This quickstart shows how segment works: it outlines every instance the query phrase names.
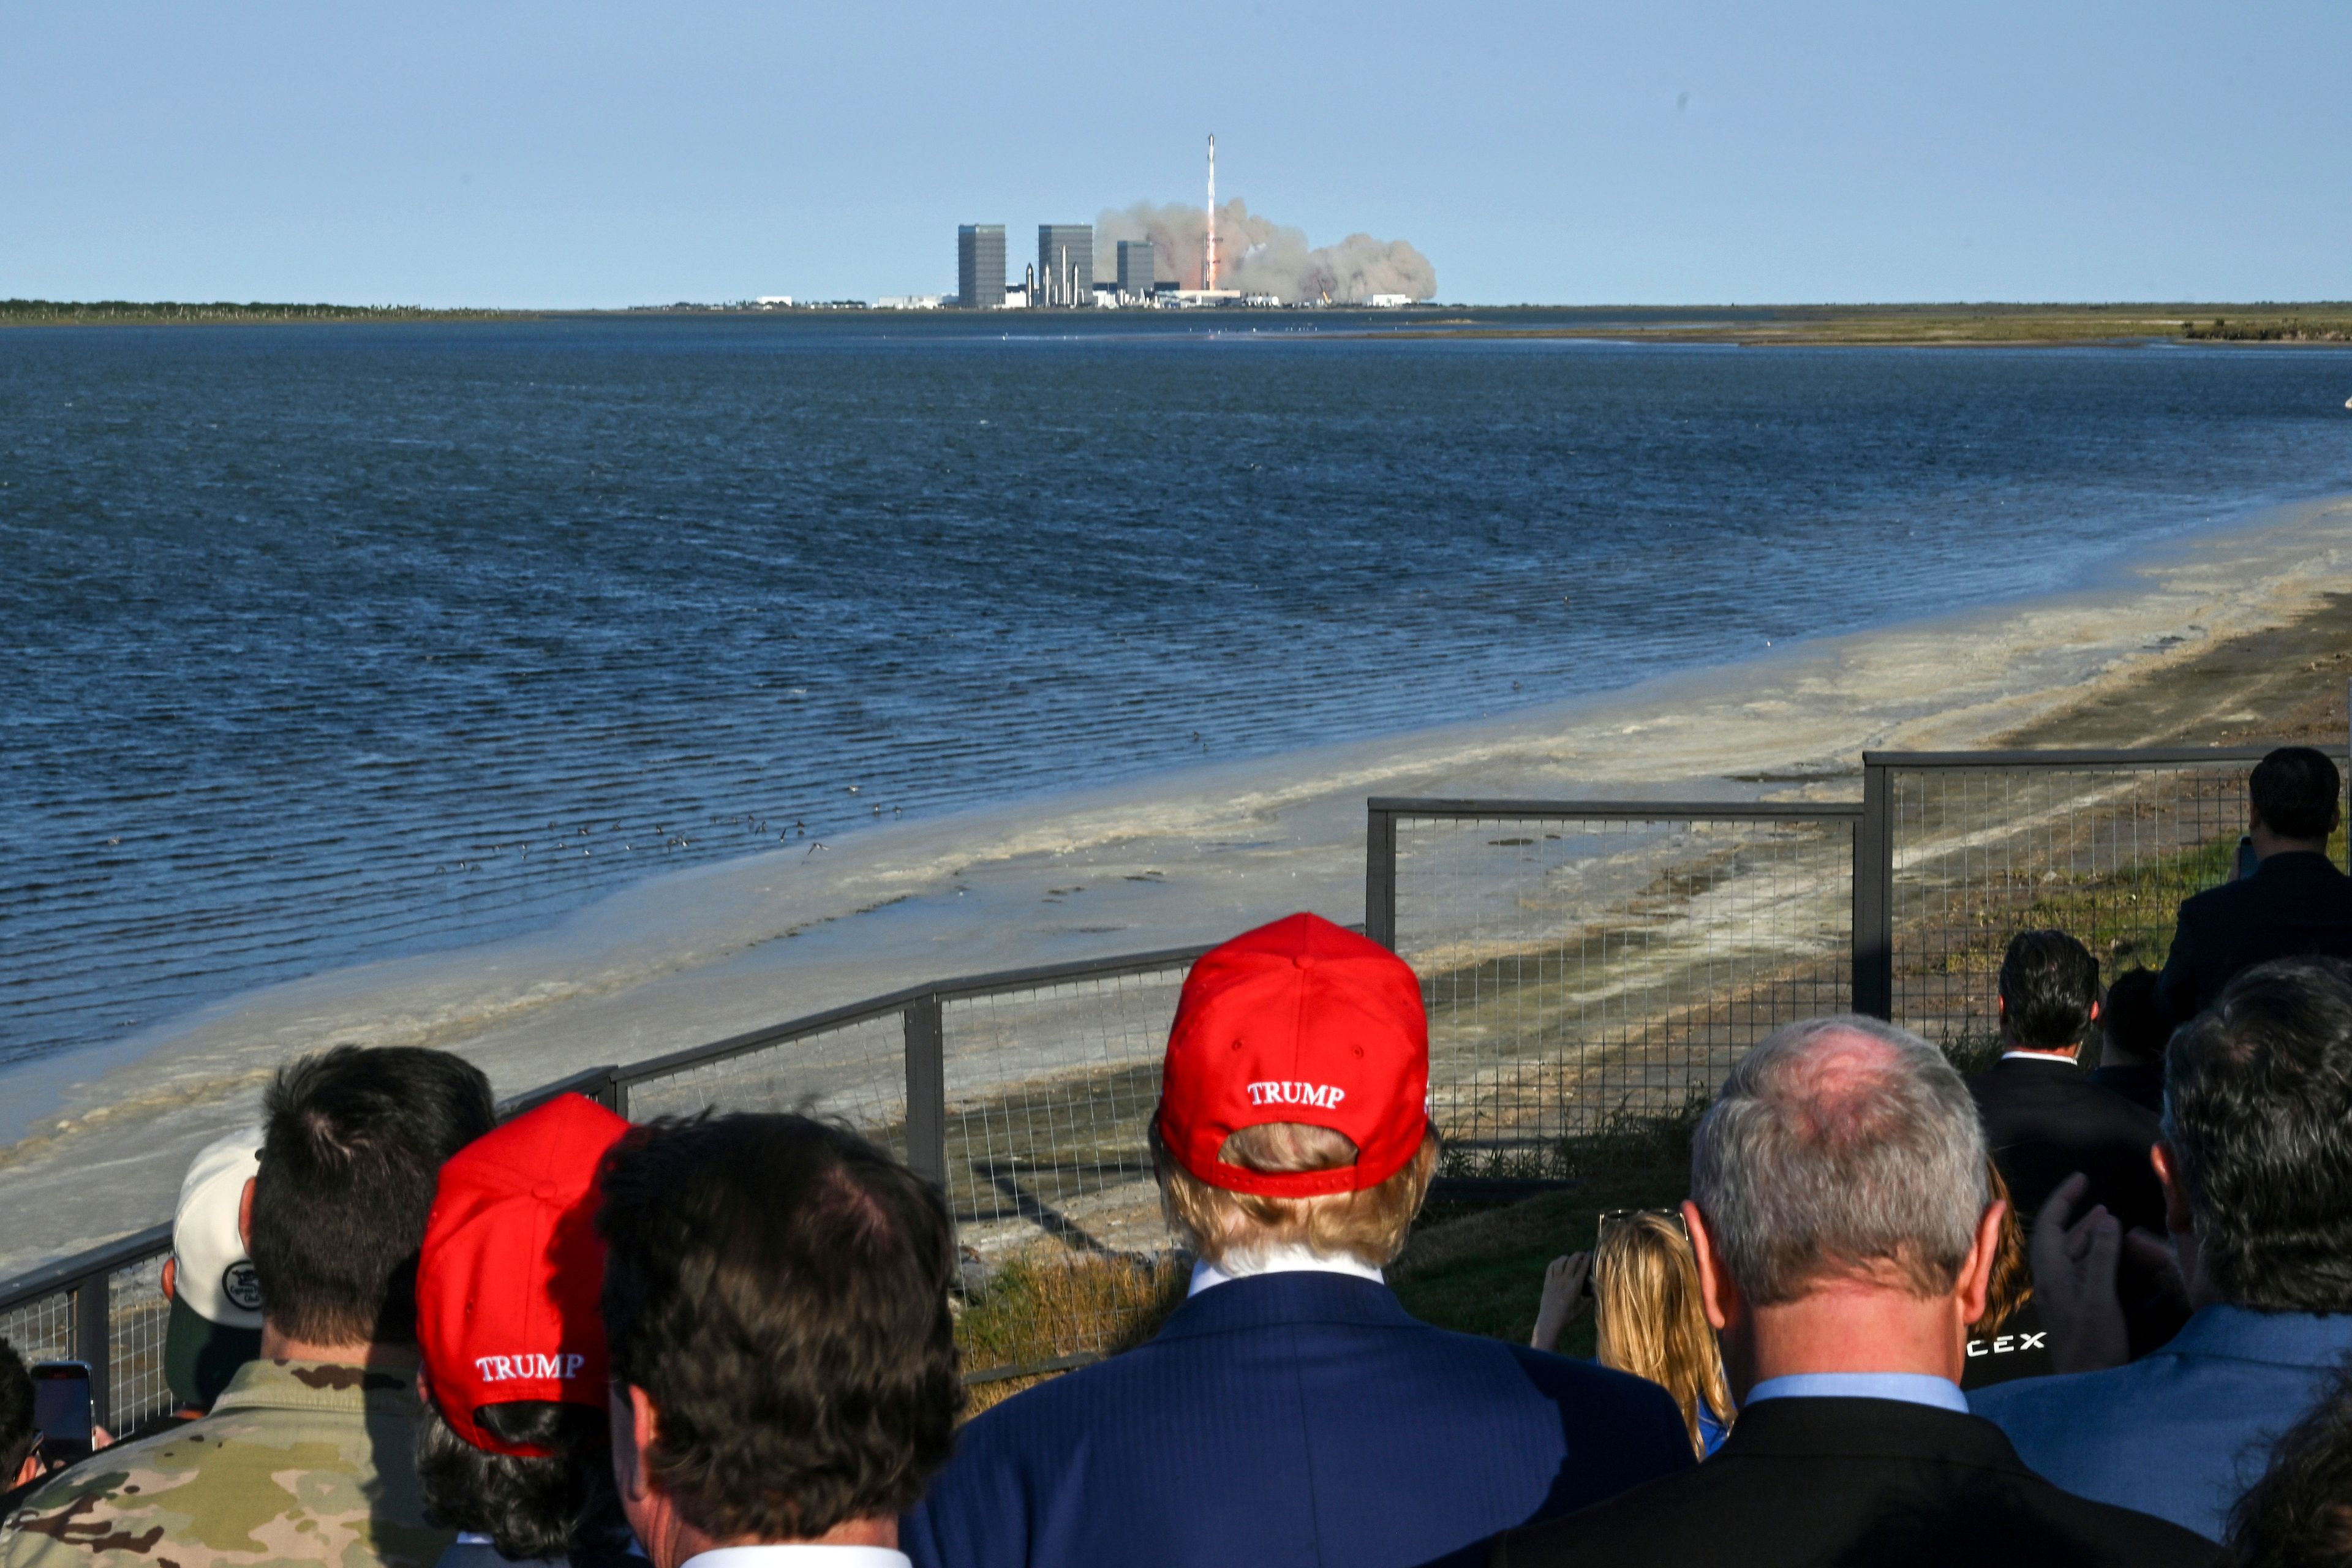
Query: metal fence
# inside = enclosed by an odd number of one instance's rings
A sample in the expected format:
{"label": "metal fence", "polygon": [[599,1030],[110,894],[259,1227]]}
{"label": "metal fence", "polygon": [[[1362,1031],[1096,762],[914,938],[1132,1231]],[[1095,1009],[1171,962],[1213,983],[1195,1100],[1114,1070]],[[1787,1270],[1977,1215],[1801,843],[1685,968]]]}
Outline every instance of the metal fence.
{"label": "metal fence", "polygon": [[[1375,799],[1370,803],[1366,929],[1420,972],[1432,1018],[1432,1102],[1454,1180],[1555,1180],[1591,1160],[1625,1120],[1674,1112],[1711,1089],[1736,1057],[1783,1021],[1847,1008],[1877,1013],[1962,1046],[1990,1029],[1993,975],[2010,932],[2055,925],[2089,942],[2110,970],[2161,962],[2179,899],[2223,879],[2243,816],[2244,770],[2266,747],[2191,751],[1865,754],[1860,803],[1539,802]],[[1181,1285],[1159,1210],[1143,1134],[1178,990],[1198,948],[928,984],[625,1068],[599,1067],[520,1097],[509,1112],[575,1089],[638,1120],[706,1108],[804,1110],[853,1124],[943,1186],[964,1256],[960,1325],[972,1383],[1032,1375],[1098,1357]],[[158,1283],[169,1227],[157,1227],[0,1286],[0,1331],[29,1360],[69,1355],[89,1363],[100,1419],[120,1435],[168,1408],[161,1361],[168,1310]]]}
{"label": "metal fence", "polygon": [[1865,852],[1875,874],[1858,902],[1858,951],[1867,954],[1863,998],[1871,1008],[1946,1044],[1990,1046],[1997,1032],[1994,985],[2007,939],[2021,929],[2064,930],[2093,949],[2108,980],[2135,966],[2161,967],[2181,900],[2226,879],[2246,818],[2246,773],[2269,747],[2132,751],[1867,753],[1864,760]]}
{"label": "metal fence", "polygon": [[1993,1045],[1997,969],[2011,934],[2037,926],[2066,930],[2093,949],[2109,980],[2134,965],[2162,966],[2179,900],[2226,879],[2246,812],[2245,774],[2269,746],[2201,749],[1864,753],[1859,803],[1565,802],[1377,798],[1368,804],[1367,931],[1404,955],[1421,975],[1432,1026],[1432,1110],[1448,1142],[1448,1171],[1465,1177],[1557,1178],[1576,1173],[1626,1121],[1672,1113],[1712,1090],[1738,1055],[1787,1020],[1850,1008],[1895,1019],[1964,1056]]}

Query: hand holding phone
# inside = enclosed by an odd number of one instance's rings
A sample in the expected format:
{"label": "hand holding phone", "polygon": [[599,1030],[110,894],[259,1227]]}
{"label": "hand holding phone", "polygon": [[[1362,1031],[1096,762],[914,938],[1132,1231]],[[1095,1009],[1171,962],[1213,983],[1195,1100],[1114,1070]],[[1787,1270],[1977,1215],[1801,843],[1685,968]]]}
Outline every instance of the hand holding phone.
{"label": "hand holding phone", "polygon": [[28,1369],[35,1388],[35,1423],[41,1434],[41,1454],[49,1469],[62,1468],[89,1457],[93,1450],[94,1421],[89,1365],[74,1359],[39,1362]]}
{"label": "hand holding phone", "polygon": [[1591,1253],[1580,1252],[1553,1259],[1546,1271],[1536,1325],[1529,1340],[1533,1349],[1555,1352],[1567,1325],[1581,1314],[1590,1295]]}

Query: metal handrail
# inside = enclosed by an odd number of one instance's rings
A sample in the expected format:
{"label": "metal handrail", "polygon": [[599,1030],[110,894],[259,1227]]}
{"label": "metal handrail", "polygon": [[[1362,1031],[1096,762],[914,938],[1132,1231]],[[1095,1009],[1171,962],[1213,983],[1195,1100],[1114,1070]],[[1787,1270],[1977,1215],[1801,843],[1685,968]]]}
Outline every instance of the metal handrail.
{"label": "metal handrail", "polygon": [[2258,763],[2273,749],[2309,742],[2282,741],[2260,743],[2207,747],[2179,747],[1977,751],[1865,751],[1863,754],[1864,768],[1885,767],[1904,770],[1974,767],[2001,768],[2039,767],[2056,769],[2104,766],[2158,766],[2200,763]]}
{"label": "metal handrail", "polygon": [[617,1070],[623,1087],[703,1066],[812,1034],[827,1032],[897,1014],[934,996],[942,1003],[1033,988],[1042,985],[1140,973],[1193,962],[1213,943],[998,972],[922,984],[626,1066]]}
{"label": "metal handrail", "polygon": [[1553,817],[1602,820],[1759,820],[1856,817],[1863,812],[1860,802],[1770,802],[1640,800],[1538,800],[1427,797],[1370,797],[1368,811],[1427,819],[1536,819]]}

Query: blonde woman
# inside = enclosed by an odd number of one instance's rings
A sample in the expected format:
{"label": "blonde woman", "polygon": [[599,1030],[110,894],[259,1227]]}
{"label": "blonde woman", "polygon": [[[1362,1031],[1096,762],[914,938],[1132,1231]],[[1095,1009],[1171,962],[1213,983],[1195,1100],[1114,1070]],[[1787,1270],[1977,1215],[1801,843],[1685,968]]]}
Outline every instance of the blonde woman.
{"label": "blonde woman", "polygon": [[1595,1250],[1556,1258],[1549,1267],[1531,1345],[1552,1352],[1589,1297],[1595,1304],[1596,1361],[1604,1366],[1638,1375],[1664,1387],[1680,1408],[1694,1451],[1701,1459],[1712,1454],[1727,1435],[1733,1411],[1715,1336],[1703,1310],[1696,1264],[1681,1215],[1676,1211],[1627,1210],[1602,1214]]}

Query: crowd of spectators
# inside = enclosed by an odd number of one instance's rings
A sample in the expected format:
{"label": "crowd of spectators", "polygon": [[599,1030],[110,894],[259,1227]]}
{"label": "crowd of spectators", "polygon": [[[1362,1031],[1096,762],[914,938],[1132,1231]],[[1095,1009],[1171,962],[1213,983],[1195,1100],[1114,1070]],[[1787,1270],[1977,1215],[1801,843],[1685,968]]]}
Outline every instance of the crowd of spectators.
{"label": "crowd of spectators", "polygon": [[[1918,1036],[1860,1016],[1794,1021],[1743,1055],[1697,1125],[1685,1203],[1603,1215],[1594,1248],[1554,1263],[1530,1347],[1440,1331],[1410,1317],[1385,1282],[1437,1171],[1426,1018],[1414,973],[1385,949],[1308,914],[1245,932],[1193,965],[1171,1030],[1149,1142],[1165,1214],[1194,1260],[1186,1300],[1145,1345],[1049,1381],[966,1421],[951,1314],[958,1247],[940,1191],[856,1133],[796,1114],[709,1113],[635,1126],[572,1094],[498,1121],[484,1075],[444,1051],[340,1047],[289,1063],[268,1087],[261,1128],[207,1147],[190,1168],[173,1227],[165,1367],[177,1407],[156,1428],[60,1468],[43,1456],[30,1369],[0,1343],[0,1568],[341,1564],[699,1568],[1075,1568],[1083,1564],[2352,1564],[2352,885],[2326,858],[2340,781],[2319,752],[2287,750],[2253,772],[2251,875],[2186,902],[2167,967],[2100,984],[2096,959],[2063,931],[2019,933],[2000,969],[2000,1059],[1970,1079]],[[1589,1303],[1598,1353],[1590,1363],[1553,1352]]]}

